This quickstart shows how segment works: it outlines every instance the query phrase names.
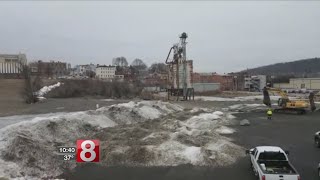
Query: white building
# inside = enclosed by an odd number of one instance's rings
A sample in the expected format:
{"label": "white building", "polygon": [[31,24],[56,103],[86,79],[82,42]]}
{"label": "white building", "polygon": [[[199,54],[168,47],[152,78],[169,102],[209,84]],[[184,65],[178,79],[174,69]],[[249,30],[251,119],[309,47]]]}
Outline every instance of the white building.
{"label": "white building", "polygon": [[74,70],[73,75],[81,76],[85,76],[89,74],[91,72],[96,72],[96,65],[92,64],[87,64],[85,65],[76,65],[75,68],[75,72]]}
{"label": "white building", "polygon": [[0,54],[0,74],[16,74],[20,73],[22,68],[21,69],[21,64],[27,64],[27,59],[25,54]]}
{"label": "white building", "polygon": [[100,79],[107,79],[111,80],[115,78],[116,68],[116,66],[109,66],[103,65],[99,66],[99,64],[96,68],[96,77]]}
{"label": "white building", "polygon": [[266,76],[264,75],[259,75],[255,76],[245,77],[244,88],[249,91],[261,91],[266,85]]}
{"label": "white building", "polygon": [[289,81],[289,83],[274,83],[273,86],[277,88],[286,89],[301,89],[316,90],[320,90],[320,78],[291,78]]}

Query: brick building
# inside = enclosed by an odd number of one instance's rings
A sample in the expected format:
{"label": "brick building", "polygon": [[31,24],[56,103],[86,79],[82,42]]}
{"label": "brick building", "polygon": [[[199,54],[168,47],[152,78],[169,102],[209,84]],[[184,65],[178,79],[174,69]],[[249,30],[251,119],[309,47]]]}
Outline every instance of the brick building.
{"label": "brick building", "polygon": [[155,87],[166,88],[168,81],[168,74],[164,73],[153,73],[151,74],[150,74],[146,77],[144,79],[144,84],[149,87]]}
{"label": "brick building", "polygon": [[55,77],[55,78],[64,76],[69,74],[69,70],[71,67],[71,65],[65,62],[55,61],[46,62],[39,60],[40,61],[28,63],[30,68],[31,68],[31,73],[34,75],[38,75],[46,77],[51,77],[49,78]]}
{"label": "brick building", "polygon": [[234,77],[229,75],[220,75],[216,73],[193,73],[193,83],[220,83],[220,90],[232,90],[234,85]]}

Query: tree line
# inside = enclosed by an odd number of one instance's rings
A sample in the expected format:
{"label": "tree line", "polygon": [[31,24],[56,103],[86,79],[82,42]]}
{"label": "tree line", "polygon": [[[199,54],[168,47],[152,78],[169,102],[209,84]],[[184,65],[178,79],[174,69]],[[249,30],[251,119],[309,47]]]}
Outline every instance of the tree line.
{"label": "tree line", "polygon": [[[166,64],[162,63],[153,63],[149,68],[147,65],[144,61],[138,58],[135,58],[130,65],[130,67],[137,71],[146,71],[150,73],[165,73],[167,72],[167,68]],[[124,67],[128,67],[129,65],[129,64],[126,58],[122,56],[120,57],[113,58],[112,63],[113,66],[116,66],[121,68]]]}

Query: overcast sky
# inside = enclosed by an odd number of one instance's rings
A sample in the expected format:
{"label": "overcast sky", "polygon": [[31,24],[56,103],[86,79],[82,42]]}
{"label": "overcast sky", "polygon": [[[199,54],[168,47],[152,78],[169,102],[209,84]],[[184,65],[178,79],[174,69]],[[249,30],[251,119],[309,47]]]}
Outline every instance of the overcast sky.
{"label": "overcast sky", "polygon": [[73,65],[86,63],[111,64],[113,57],[125,56],[130,64],[134,58],[140,58],[150,65],[154,62],[164,62],[170,47],[179,40],[178,35],[184,31],[188,33],[187,57],[194,60],[194,71],[203,72],[213,72],[226,73],[278,62],[282,62],[311,57],[320,57],[320,2],[314,1],[274,1],[270,2],[248,1],[229,1],[225,2],[215,1],[164,1],[160,2],[154,1],[150,2],[144,1],[99,1],[95,2],[83,1],[78,2],[72,1],[60,2],[48,1],[44,2],[36,1],[26,2],[15,1],[11,2],[0,2],[0,53],[15,53],[22,52],[26,53],[29,61],[41,59],[46,60],[61,60],[69,62]]}

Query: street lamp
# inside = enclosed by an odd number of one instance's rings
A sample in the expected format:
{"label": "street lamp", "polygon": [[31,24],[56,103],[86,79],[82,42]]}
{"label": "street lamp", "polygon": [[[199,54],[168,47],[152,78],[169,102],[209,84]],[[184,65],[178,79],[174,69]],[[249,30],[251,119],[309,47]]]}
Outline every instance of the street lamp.
{"label": "street lamp", "polygon": [[237,91],[237,76],[232,77],[234,78],[234,87],[236,88],[232,88],[236,91]]}
{"label": "street lamp", "polygon": [[273,87],[273,79],[276,77],[272,75],[271,78],[270,88],[271,87]]}

